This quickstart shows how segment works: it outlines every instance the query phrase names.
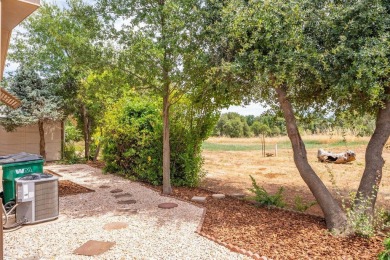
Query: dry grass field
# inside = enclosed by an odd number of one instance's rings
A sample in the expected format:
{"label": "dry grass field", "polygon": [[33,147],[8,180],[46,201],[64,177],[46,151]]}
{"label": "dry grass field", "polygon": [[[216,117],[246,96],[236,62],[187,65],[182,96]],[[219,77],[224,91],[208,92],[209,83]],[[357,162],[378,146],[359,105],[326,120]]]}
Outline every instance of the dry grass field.
{"label": "dry grass field", "polygon": [[[237,193],[251,194],[248,190],[251,186],[250,174],[254,177],[259,185],[264,187],[270,193],[276,192],[282,185],[285,189],[284,196],[290,208],[294,208],[294,201],[297,196],[301,197],[307,202],[315,200],[310,191],[300,176],[294,164],[292,150],[287,137],[266,138],[266,152],[275,154],[275,144],[279,145],[277,156],[263,158],[260,143],[260,138],[210,138],[204,144],[203,156],[205,160],[204,169],[207,173],[202,186],[208,189],[228,194]],[[342,197],[347,198],[349,193],[357,190],[364,168],[365,149],[369,138],[363,137],[347,136],[343,137],[320,135],[303,136],[306,145],[309,162],[319,176],[335,197],[341,200]],[[356,160],[348,164],[326,164],[318,162],[316,155],[319,148],[338,153],[350,149],[356,152],[357,156]],[[384,149],[383,156],[386,161],[383,172],[383,176],[378,198],[379,204],[386,209],[390,210],[390,157],[390,149]],[[317,215],[322,215],[321,209],[316,204],[306,212]]]}

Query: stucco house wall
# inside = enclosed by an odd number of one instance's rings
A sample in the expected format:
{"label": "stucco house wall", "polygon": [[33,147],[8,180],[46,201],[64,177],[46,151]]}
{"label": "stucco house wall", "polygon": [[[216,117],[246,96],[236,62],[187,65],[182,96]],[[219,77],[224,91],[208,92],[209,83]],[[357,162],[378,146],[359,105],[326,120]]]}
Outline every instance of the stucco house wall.
{"label": "stucco house wall", "polygon": [[[14,132],[8,132],[0,125],[0,156],[10,154],[22,152],[32,153],[35,154],[39,154],[39,134],[38,125],[34,124],[17,128]],[[62,122],[53,122],[51,123],[45,123],[44,128],[45,133],[46,155],[46,161],[53,161],[60,160],[62,156]]]}

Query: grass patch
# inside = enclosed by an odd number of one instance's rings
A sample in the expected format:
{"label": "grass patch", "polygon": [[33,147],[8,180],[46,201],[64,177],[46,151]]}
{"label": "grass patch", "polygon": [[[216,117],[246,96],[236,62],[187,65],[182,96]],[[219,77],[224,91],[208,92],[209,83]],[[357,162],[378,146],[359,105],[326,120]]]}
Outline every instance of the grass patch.
{"label": "grass patch", "polygon": [[[345,150],[354,148],[358,146],[367,145],[367,141],[363,140],[346,142],[342,140],[335,140],[335,142],[331,142],[322,140],[304,140],[305,146],[308,149],[317,149],[322,148],[326,149],[337,148],[341,148]],[[260,142],[251,144],[245,143],[241,144],[233,143],[235,144],[223,143],[217,143],[205,141],[202,146],[203,149],[209,151],[250,151],[261,150],[261,146]],[[292,149],[291,143],[288,141],[283,141],[278,144],[278,149]],[[273,143],[266,143],[266,150],[273,150],[276,144]]]}

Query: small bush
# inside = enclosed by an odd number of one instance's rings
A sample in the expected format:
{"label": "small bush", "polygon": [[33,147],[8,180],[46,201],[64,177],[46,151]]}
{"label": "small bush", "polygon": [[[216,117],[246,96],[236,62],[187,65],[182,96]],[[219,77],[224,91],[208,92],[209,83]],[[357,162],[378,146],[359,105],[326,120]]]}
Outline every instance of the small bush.
{"label": "small bush", "polygon": [[294,209],[297,211],[301,212],[305,212],[307,210],[311,207],[317,204],[317,202],[315,201],[309,202],[307,203],[303,202],[303,201],[302,197],[298,196],[296,196],[294,200]]}
{"label": "small bush", "polygon": [[83,137],[81,132],[70,120],[66,120],[65,125],[65,141],[68,142],[77,142],[81,141]]}
{"label": "small bush", "polygon": [[355,203],[356,198],[356,194],[351,193],[348,204],[354,206],[346,206],[343,200],[343,206],[346,212],[348,224],[353,230],[356,234],[365,237],[370,237],[374,236],[376,232],[382,230],[388,226],[388,213],[382,208],[375,208],[373,216],[366,211],[370,211],[370,198],[365,199],[359,198],[360,203],[358,204]]}
{"label": "small bush", "polygon": [[381,252],[378,256],[378,259],[381,260],[389,260],[390,258],[390,238],[388,238],[384,240],[384,242],[385,250]]}
{"label": "small bush", "polygon": [[73,142],[68,142],[70,143],[65,143],[64,150],[64,156],[63,161],[68,164],[75,164],[81,162],[82,160],[77,154],[76,148]]}
{"label": "small bush", "polygon": [[255,179],[250,175],[251,181],[252,179],[252,186],[254,187],[248,190],[254,193],[255,193],[254,200],[262,205],[267,206],[274,206],[282,208],[284,208],[286,204],[285,203],[283,199],[282,192],[283,194],[284,188],[280,187],[277,193],[273,195],[269,194],[265,189],[257,184]]}
{"label": "small bush", "polygon": [[[162,134],[163,130],[161,110],[161,100],[149,99],[142,97],[133,96],[124,98],[115,105],[111,111],[106,114],[105,120],[103,158],[106,163],[106,172],[122,172],[126,177],[131,177],[157,185],[162,185],[162,157],[163,151]],[[201,168],[203,161],[201,155],[201,145],[203,141],[211,132],[217,117],[208,113],[199,114],[183,97],[180,102],[171,108],[170,122],[171,174],[171,183],[175,186],[197,186],[203,174]]]}

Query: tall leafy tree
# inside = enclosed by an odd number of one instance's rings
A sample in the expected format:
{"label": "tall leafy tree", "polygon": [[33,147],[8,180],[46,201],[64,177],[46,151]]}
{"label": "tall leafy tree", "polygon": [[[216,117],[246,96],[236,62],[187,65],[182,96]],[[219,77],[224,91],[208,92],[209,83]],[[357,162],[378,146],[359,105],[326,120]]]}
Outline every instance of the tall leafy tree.
{"label": "tall leafy tree", "polygon": [[[162,109],[163,131],[163,193],[167,194],[171,193],[170,174],[170,114],[171,106],[176,103],[185,95],[196,91],[195,89],[206,84],[199,79],[205,79],[205,69],[204,65],[207,60],[202,48],[200,36],[201,27],[200,22],[202,21],[199,10],[201,10],[202,1],[189,1],[181,0],[177,1],[165,0],[99,0],[99,7],[106,16],[107,23],[112,25],[108,37],[117,41],[120,54],[120,68],[128,74],[131,79],[132,84],[142,90],[149,91],[161,97],[163,101]],[[121,21],[120,27],[117,22]]]}
{"label": "tall leafy tree", "polygon": [[311,19],[312,23],[308,24],[306,33],[311,35],[311,39],[315,42],[323,64],[327,64],[323,67],[324,82],[328,83],[324,89],[327,96],[333,100],[336,106],[335,113],[343,115],[347,111],[351,114],[363,115],[370,114],[376,118],[376,124],[374,132],[367,147],[365,157],[365,169],[358,189],[354,207],[356,211],[362,211],[372,217],[374,213],[374,208],[381,179],[384,162],[382,156],[383,148],[390,135],[390,26],[390,6],[388,1],[374,0],[376,1],[329,1],[316,3],[316,9],[315,16]]}
{"label": "tall leafy tree", "polygon": [[[275,109],[280,108],[285,118],[287,131],[293,147],[295,163],[302,177],[314,195],[324,213],[328,228],[341,232],[348,232],[348,222],[345,214],[324,184],[308,163],[306,150],[298,129],[296,118],[298,114],[300,118],[313,112],[346,111],[356,110],[377,113],[377,126],[366,152],[366,167],[359,190],[360,198],[356,202],[370,200],[373,209],[376,196],[376,188],[380,181],[383,164],[381,153],[390,131],[389,122],[390,110],[389,97],[389,69],[388,4],[384,1],[336,1],[250,1],[232,0],[220,5],[220,15],[214,21],[214,28],[217,32],[219,49],[226,49],[234,55],[228,60],[222,59],[218,66],[224,70],[232,72],[243,82],[251,82],[247,85],[259,99],[266,100]],[[219,1],[208,1],[214,5]]]}
{"label": "tall leafy tree", "polygon": [[18,127],[25,125],[37,124],[39,132],[40,142],[40,155],[46,158],[44,124],[53,121],[57,121],[63,119],[62,103],[62,99],[55,94],[54,86],[46,80],[40,78],[40,76],[34,71],[23,68],[21,68],[16,73],[14,77],[10,80],[9,91],[21,100],[21,106],[15,110],[7,108],[4,112],[6,117],[1,119],[0,122],[8,131],[14,130]]}
{"label": "tall leafy tree", "polygon": [[61,7],[54,4],[44,3],[39,10],[22,24],[22,29],[16,34],[11,46],[10,60],[34,69],[47,78],[56,83],[58,92],[65,100],[64,107],[67,114],[75,114],[79,119],[85,142],[85,157],[89,159],[91,136],[95,129],[93,109],[87,104],[94,103],[89,98],[94,98],[94,95],[85,95],[84,83],[91,73],[98,74],[103,72],[105,66],[109,64],[110,59],[102,52],[109,49],[100,39],[100,34],[103,29],[102,22],[92,6],[82,0],[67,0],[67,7]]}

